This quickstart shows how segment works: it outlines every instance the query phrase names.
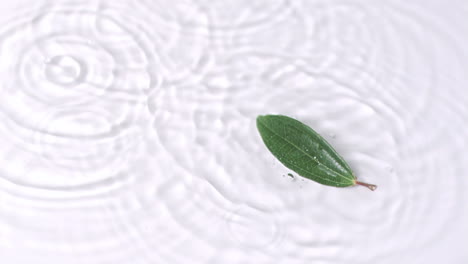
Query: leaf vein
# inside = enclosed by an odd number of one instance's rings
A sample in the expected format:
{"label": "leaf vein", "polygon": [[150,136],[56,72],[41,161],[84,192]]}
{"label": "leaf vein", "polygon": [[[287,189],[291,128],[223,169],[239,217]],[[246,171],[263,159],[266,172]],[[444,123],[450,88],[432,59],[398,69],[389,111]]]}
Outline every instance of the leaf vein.
{"label": "leaf vein", "polygon": [[[281,140],[284,141],[292,146],[307,156],[312,160],[316,162],[320,165],[322,165],[322,169],[323,168],[331,173],[344,178],[349,179],[346,175],[344,175],[333,170],[332,170],[319,161],[315,159],[310,155],[306,152],[290,141],[282,137],[272,129],[265,124],[261,124],[270,131],[275,136]],[[314,173],[312,173],[308,170],[305,170],[321,179],[337,183],[340,183],[337,181],[332,181],[330,180],[319,176]],[[297,167],[296,165],[293,166]],[[303,170],[305,169],[300,169]]]}

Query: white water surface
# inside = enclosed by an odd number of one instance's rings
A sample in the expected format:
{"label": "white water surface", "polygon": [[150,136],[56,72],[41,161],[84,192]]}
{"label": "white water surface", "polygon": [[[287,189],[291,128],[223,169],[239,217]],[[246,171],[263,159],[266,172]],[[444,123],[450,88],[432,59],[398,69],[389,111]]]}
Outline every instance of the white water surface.
{"label": "white water surface", "polygon": [[[247,264],[395,264],[468,264],[468,158],[468,2],[464,0],[385,0],[375,1],[341,0],[176,0],[0,1],[0,263],[5,264],[103,264]],[[337,188],[324,186],[297,176],[274,159],[264,145],[256,129],[255,117],[266,113],[287,115],[297,118],[323,135],[349,163],[359,180],[379,185],[374,193],[363,187]]]}

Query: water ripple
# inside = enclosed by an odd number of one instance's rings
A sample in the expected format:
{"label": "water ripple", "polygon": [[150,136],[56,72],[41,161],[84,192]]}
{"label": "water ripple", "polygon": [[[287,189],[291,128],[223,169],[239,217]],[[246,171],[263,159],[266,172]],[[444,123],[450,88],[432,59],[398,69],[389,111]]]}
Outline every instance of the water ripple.
{"label": "water ripple", "polygon": [[[462,156],[468,142],[460,133],[465,130],[468,119],[465,70],[467,56],[460,43],[467,42],[456,23],[463,20],[462,12],[447,16],[450,9],[437,9],[400,2],[359,3],[355,1],[203,1],[134,0],[123,2],[100,1],[84,3],[74,1],[43,5],[34,10],[18,13],[0,27],[0,73],[3,78],[0,88],[0,138],[2,142],[1,160],[7,165],[0,168],[0,248],[20,243],[19,250],[50,262],[50,256],[89,263],[245,263],[249,262],[268,263],[404,263],[456,235],[465,218],[459,213],[466,199],[461,190],[468,183],[462,176],[467,168]],[[255,125],[256,115],[279,112],[300,119],[321,133],[350,164],[358,178],[379,185],[375,193],[359,187],[329,188],[292,175],[264,147]]]}
{"label": "water ripple", "polygon": [[[253,3],[246,1],[234,1],[230,0],[217,3],[205,0],[197,1],[181,1],[175,4],[166,0],[149,1],[147,0],[137,0],[138,4],[142,3],[157,14],[163,23],[172,24],[188,28],[210,28],[210,30],[223,32],[245,30],[260,27],[265,25],[269,26],[274,20],[279,19],[289,14],[292,4],[290,0],[282,0],[268,1],[264,0]],[[166,8],[169,4],[173,8]]]}
{"label": "water ripple", "polygon": [[[431,184],[441,175],[438,169],[450,162],[441,158],[435,159],[433,149],[443,149],[435,143],[445,130],[429,128],[446,110],[447,104],[428,101],[436,95],[448,97],[435,88],[442,82],[435,77],[437,58],[425,55],[425,60],[430,62],[428,67],[415,69],[419,59],[412,51],[424,41],[419,33],[427,25],[409,17],[411,27],[401,28],[394,20],[394,13],[372,6],[338,5],[326,7],[324,12],[316,11],[319,15],[316,22],[321,30],[330,30],[324,35],[323,44],[329,39],[334,41],[328,49],[316,47],[321,53],[308,58],[299,48],[286,55],[276,45],[271,52],[265,50],[257,39],[269,38],[262,34],[243,35],[235,47],[223,53],[221,71],[207,72],[204,85],[180,90],[173,87],[152,100],[160,102],[159,109],[154,108],[155,130],[166,151],[188,172],[199,171],[198,177],[218,183],[220,193],[231,200],[236,200],[226,184],[241,187],[247,197],[258,190],[242,185],[245,181],[256,186],[258,169],[253,166],[254,161],[244,160],[245,153],[265,153],[254,136],[256,132],[252,123],[257,113],[280,113],[298,117],[326,135],[335,134],[328,138],[348,160],[360,178],[384,186],[375,193],[357,189],[323,189],[319,186],[301,182],[299,187],[311,188],[318,194],[304,194],[300,189],[297,196],[291,198],[290,190],[271,177],[281,166],[272,167],[259,185],[273,187],[277,195],[285,195],[279,200],[264,193],[270,203],[272,223],[283,223],[277,219],[287,213],[310,221],[309,230],[328,229],[334,230],[326,236],[318,230],[316,236],[302,238],[301,246],[314,246],[317,253],[304,253],[303,257],[330,262],[356,258],[357,252],[374,243],[381,243],[383,249],[368,254],[362,261],[370,261],[412,248],[416,249],[432,243],[444,234],[444,226],[453,221],[460,195],[460,180],[456,178],[456,167],[445,170],[447,177],[440,185]],[[231,227],[233,238],[249,248],[264,245],[263,250],[270,253],[267,246],[276,229],[265,223],[264,229],[257,229],[259,240],[244,241],[243,230],[249,230],[249,221],[235,228]],[[385,21],[385,31],[380,32],[363,22],[367,19],[373,19],[382,14],[392,22]],[[382,41],[396,58],[391,62],[376,50]],[[198,164],[217,164],[210,161],[218,163],[211,171],[225,170],[214,178],[208,169],[204,170]],[[281,237],[288,237],[294,225],[300,225],[298,221],[287,219],[289,227]],[[240,170],[226,162],[232,155],[243,166]],[[390,76],[383,76],[379,66],[386,68],[389,63],[393,66]],[[391,32],[398,32],[409,45],[401,46],[402,41],[397,41]],[[443,194],[443,199],[432,194],[441,188],[453,191]],[[446,157],[453,157],[456,149],[444,147]],[[431,232],[419,226],[427,218],[435,219],[426,225]],[[428,50],[437,47],[437,38],[427,45]],[[415,73],[431,78],[409,77],[407,72]],[[341,33],[347,28],[359,38]],[[409,97],[418,97],[417,104],[409,104]],[[359,235],[379,226],[364,238]],[[420,131],[425,131],[424,139],[418,139]],[[177,122],[181,118],[191,121],[184,124]],[[329,58],[326,65],[317,58]],[[282,238],[279,243],[284,246],[289,242]],[[318,207],[312,213],[308,206]],[[382,237],[393,238],[383,243]],[[223,180],[225,173],[232,176]],[[340,131],[356,131],[356,133],[345,133]],[[285,246],[279,252],[288,252]],[[358,46],[349,53],[350,47]],[[251,216],[251,221],[260,216]],[[177,107],[178,103],[186,107]]]}

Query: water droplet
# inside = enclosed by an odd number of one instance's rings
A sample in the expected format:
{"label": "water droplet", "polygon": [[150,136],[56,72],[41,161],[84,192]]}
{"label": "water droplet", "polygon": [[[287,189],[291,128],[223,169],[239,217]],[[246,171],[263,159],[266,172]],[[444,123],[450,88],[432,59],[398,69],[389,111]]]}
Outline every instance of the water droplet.
{"label": "water droplet", "polygon": [[44,69],[44,73],[46,78],[50,81],[60,85],[66,85],[75,84],[81,81],[84,76],[83,66],[78,60],[73,57],[65,55],[59,55],[45,60]]}

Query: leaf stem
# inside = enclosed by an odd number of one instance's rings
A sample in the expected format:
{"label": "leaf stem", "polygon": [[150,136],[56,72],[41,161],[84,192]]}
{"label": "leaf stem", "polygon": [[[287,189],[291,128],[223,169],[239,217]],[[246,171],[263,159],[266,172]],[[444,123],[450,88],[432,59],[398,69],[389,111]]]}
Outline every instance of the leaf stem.
{"label": "leaf stem", "polygon": [[355,181],[355,184],[358,185],[364,186],[368,188],[372,191],[374,191],[377,187],[377,185],[370,184],[357,181]]}

